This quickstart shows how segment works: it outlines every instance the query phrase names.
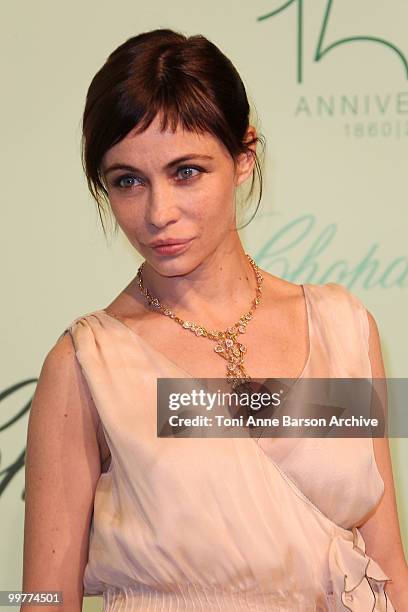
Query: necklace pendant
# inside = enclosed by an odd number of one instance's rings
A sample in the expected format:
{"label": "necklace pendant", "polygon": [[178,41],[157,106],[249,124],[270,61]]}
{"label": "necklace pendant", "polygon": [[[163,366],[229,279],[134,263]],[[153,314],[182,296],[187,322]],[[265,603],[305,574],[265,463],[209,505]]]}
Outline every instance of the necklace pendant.
{"label": "necklace pendant", "polygon": [[238,343],[238,347],[240,352],[242,353],[246,353],[247,349],[246,345],[241,344],[243,343]]}

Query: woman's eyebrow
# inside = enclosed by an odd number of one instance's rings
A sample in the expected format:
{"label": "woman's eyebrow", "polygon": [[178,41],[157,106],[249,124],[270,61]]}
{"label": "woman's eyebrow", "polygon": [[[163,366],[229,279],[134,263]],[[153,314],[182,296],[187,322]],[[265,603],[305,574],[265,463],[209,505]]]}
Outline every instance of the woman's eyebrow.
{"label": "woman's eyebrow", "polygon": [[[171,161],[166,164],[163,169],[167,170],[180,163],[190,160],[194,159],[201,160],[211,160],[214,158],[210,156],[202,154],[186,154]],[[109,166],[104,172],[105,176],[106,175],[113,171],[118,170],[122,170],[134,172],[141,172],[143,171],[134,166],[128,164],[116,163]]]}

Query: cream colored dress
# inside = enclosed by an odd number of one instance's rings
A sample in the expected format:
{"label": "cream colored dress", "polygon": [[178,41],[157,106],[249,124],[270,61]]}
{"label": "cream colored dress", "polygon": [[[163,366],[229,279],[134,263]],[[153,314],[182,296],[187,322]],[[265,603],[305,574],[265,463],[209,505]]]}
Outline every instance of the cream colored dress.
{"label": "cream colored dress", "polygon": [[[371,438],[304,438],[288,452],[274,452],[273,438],[159,438],[156,434],[156,377],[190,377],[185,372],[119,320],[99,309],[74,320],[66,330],[71,334],[78,359],[98,411],[113,460],[107,472],[101,474],[96,489],[89,545],[89,556],[83,579],[85,595],[103,594],[105,612],[166,610],[323,612],[351,610],[355,612],[395,611],[384,589],[387,577],[377,563],[365,554],[365,542],[355,525],[381,501],[384,485],[376,465]],[[372,378],[368,351],[368,318],[363,304],[350,292],[336,283],[303,285],[308,313],[310,350],[306,365],[298,380],[304,377],[349,377]]]}

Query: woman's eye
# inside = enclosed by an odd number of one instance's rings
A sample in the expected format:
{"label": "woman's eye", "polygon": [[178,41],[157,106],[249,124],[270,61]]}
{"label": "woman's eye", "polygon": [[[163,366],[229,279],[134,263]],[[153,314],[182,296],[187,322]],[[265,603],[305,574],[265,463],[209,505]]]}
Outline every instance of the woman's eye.
{"label": "woman's eye", "polygon": [[[115,179],[113,183],[114,187],[118,188],[122,190],[130,190],[143,184],[139,178],[133,175],[122,175]],[[189,167],[185,166],[178,169],[176,174],[182,182],[192,179],[202,172],[201,168],[195,167]]]}
{"label": "woman's eye", "polygon": [[[200,173],[200,169],[193,167],[184,167],[179,169],[177,173],[182,177],[182,180],[184,180],[192,178],[196,176]],[[198,174],[194,174],[195,171]]]}
{"label": "woman's eye", "polygon": [[117,178],[114,182],[115,187],[118,187],[122,189],[128,189],[135,186],[139,185],[141,183],[135,183],[132,181],[138,181],[137,177],[129,175],[130,176],[122,176]]}

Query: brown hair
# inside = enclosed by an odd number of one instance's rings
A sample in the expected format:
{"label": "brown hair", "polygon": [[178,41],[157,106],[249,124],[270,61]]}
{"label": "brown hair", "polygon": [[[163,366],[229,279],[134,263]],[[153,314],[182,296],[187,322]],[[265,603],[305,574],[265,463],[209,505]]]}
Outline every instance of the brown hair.
{"label": "brown hair", "polygon": [[[239,153],[252,152],[248,147],[249,142],[243,142],[249,123],[250,109],[244,84],[231,61],[221,52],[217,46],[200,34],[188,37],[178,32],[162,28],[143,33],[128,39],[109,55],[108,59],[92,80],[87,93],[82,125],[82,163],[90,192],[96,202],[103,229],[106,234],[101,212],[106,213],[104,203],[108,201],[108,195],[100,170],[102,159],[107,150],[124,138],[133,129],[141,133],[148,127],[158,113],[162,114],[161,129],[166,130],[169,121],[173,131],[180,125],[188,131],[209,132],[223,142],[234,160]],[[253,217],[257,212],[262,196],[262,172],[258,157],[255,152],[255,163],[249,197],[253,194],[255,170],[259,179],[259,200]],[[264,144],[264,137],[259,134],[256,140]]]}

